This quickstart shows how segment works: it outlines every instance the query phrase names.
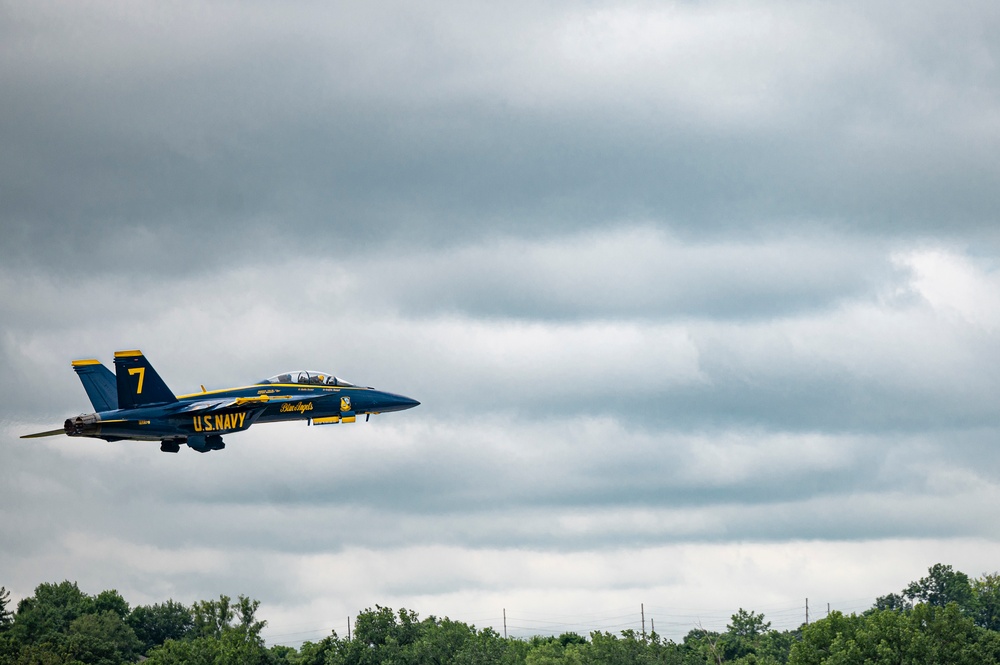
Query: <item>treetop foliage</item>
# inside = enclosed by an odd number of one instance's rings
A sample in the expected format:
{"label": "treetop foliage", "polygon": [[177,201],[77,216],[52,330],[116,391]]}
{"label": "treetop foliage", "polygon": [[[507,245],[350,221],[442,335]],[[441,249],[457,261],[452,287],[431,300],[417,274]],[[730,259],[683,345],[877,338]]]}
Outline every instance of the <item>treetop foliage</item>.
{"label": "treetop foliage", "polygon": [[973,601],[973,589],[968,576],[964,573],[952,570],[952,566],[938,563],[930,568],[928,576],[910,584],[902,593],[910,601],[925,603],[939,607],[944,607],[953,601],[961,607],[968,607]]}
{"label": "treetop foliage", "polygon": [[173,600],[131,608],[115,589],[88,596],[73,582],[42,583],[11,612],[8,590],[0,586],[0,665],[116,665],[139,662],[155,665],[674,665],[840,665],[894,663],[1000,664],[1000,574],[994,573],[973,579],[947,565],[937,564],[900,592],[879,597],[871,609],[860,615],[831,612],[826,618],[790,631],[773,630],[763,614],[739,608],[723,633],[694,628],[678,644],[653,633],[593,631],[588,637],[569,632],[558,636],[537,636],[527,640],[503,637],[493,630],[433,616],[421,620],[413,610],[376,606],[358,613],[350,640],[333,633],[317,642],[305,642],[297,649],[284,645],[266,646],[261,634],[267,622],[258,618],[259,601],[243,596],[197,601],[191,607]]}
{"label": "treetop foliage", "polygon": [[10,597],[9,591],[7,591],[5,587],[0,586],[0,632],[4,631],[12,625],[13,621],[13,613],[8,609]]}

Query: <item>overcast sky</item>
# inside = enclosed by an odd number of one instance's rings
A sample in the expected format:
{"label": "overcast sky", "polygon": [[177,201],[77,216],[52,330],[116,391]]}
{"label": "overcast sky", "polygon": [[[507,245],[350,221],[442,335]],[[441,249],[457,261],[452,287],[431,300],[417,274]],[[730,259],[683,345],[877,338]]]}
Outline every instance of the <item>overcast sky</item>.
{"label": "overcast sky", "polygon": [[[244,594],[260,599],[271,644],[317,640],[375,603],[501,628],[504,608],[512,635],[639,626],[640,602],[660,632],[677,639],[696,625],[720,629],[739,607],[763,611],[782,629],[832,608],[858,612],[942,562],[975,576],[1000,569],[1000,421],[1000,5],[994,2],[762,2],[339,2],[0,2],[0,583],[22,598],[41,582],[74,579],[88,594],[115,587],[133,604]],[[228,437],[224,452],[165,455],[155,444],[60,438],[19,440],[92,408],[69,362],[140,347],[175,393],[240,385],[289,369],[316,369],[421,400],[419,408],[335,428],[273,423]]]}

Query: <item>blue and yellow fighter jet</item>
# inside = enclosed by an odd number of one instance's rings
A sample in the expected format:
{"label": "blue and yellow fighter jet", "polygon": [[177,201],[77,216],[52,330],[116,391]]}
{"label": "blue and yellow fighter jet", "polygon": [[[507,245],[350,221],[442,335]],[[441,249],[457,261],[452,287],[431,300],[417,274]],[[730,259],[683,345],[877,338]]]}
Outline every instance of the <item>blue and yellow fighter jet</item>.
{"label": "blue and yellow fighter jet", "polygon": [[200,452],[224,449],[223,435],[245,430],[257,423],[305,419],[308,424],[320,425],[355,422],[357,416],[404,410],[417,406],[419,402],[407,397],[352,384],[326,372],[296,371],[277,375],[248,386],[211,391],[175,396],[139,350],[115,352],[115,375],[96,359],[72,361],[96,412],[67,419],[62,429],[26,435],[20,438],[33,438],[65,434],[69,436],[99,438],[108,441],[126,440],[159,441],[161,451],[176,453],[183,443]]}

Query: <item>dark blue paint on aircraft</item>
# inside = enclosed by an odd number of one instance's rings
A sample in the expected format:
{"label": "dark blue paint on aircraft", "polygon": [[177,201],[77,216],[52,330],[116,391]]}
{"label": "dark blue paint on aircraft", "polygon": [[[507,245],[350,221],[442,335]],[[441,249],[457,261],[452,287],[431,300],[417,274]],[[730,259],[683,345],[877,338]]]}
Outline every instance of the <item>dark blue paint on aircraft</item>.
{"label": "dark blue paint on aircraft", "polygon": [[125,440],[158,441],[163,452],[178,452],[182,443],[202,453],[224,448],[223,435],[245,430],[255,423],[302,420],[315,425],[355,422],[357,416],[404,410],[419,405],[418,401],[400,395],[354,385],[325,372],[299,371],[284,373],[244,387],[175,396],[139,350],[115,352],[115,374],[95,359],[77,360],[72,363],[96,411],[67,419],[62,429],[27,435],[20,438],[32,438],[62,434],[103,439],[107,441]]}

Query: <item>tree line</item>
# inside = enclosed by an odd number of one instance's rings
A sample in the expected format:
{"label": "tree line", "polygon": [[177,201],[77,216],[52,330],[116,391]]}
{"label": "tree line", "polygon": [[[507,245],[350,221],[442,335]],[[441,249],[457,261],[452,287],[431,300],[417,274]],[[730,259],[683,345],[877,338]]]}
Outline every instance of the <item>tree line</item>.
{"label": "tree line", "polygon": [[679,642],[635,631],[576,633],[520,639],[503,637],[494,630],[434,616],[421,619],[412,610],[374,606],[357,615],[350,638],[339,637],[336,632],[317,642],[305,642],[297,649],[283,645],[266,646],[261,633],[267,622],[257,617],[259,601],[243,596],[199,601],[190,606],[174,601],[131,607],[115,589],[88,596],[73,582],[43,583],[11,609],[9,591],[0,586],[0,665],[118,665],[141,662],[151,665],[510,665],[842,665],[942,663],[960,665],[1000,664],[1000,573],[986,574],[974,579],[948,565],[937,564],[922,578],[898,592],[880,596],[865,613],[846,615],[834,610],[826,617],[793,630],[774,631],[764,615],[739,608],[723,632],[694,628]]}

